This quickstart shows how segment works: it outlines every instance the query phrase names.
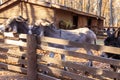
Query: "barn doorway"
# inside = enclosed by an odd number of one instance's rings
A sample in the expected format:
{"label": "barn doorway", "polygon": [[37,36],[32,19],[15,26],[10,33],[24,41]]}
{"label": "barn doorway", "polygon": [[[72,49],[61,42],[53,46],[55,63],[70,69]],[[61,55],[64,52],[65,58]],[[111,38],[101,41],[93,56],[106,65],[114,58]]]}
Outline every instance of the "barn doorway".
{"label": "barn doorway", "polygon": [[73,16],[73,29],[77,29],[78,27],[78,16]]}
{"label": "barn doorway", "polygon": [[88,28],[91,28],[92,20],[93,19],[88,19],[87,24]]}

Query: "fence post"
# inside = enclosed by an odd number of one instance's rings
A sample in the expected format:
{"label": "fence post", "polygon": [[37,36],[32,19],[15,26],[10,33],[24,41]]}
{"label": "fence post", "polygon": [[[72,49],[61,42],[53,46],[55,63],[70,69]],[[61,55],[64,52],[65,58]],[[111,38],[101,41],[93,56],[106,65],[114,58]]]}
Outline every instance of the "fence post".
{"label": "fence post", "polygon": [[37,43],[36,36],[32,35],[27,35],[27,76],[28,80],[37,80],[37,57],[36,53]]}

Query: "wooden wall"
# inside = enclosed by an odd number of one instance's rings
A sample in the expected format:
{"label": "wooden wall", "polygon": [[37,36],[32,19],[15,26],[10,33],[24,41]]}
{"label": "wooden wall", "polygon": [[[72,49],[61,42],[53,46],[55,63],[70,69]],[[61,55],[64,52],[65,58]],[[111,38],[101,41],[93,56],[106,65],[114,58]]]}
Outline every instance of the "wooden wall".
{"label": "wooden wall", "polygon": [[92,18],[91,26],[97,26],[98,24],[98,23],[97,19]]}
{"label": "wooden wall", "polygon": [[55,20],[55,25],[57,25],[58,26],[60,21],[63,21],[67,23],[68,24],[72,25],[73,24],[72,19],[72,14],[73,13],[69,12],[63,10],[55,9],[55,17],[54,22]]}
{"label": "wooden wall", "polygon": [[20,4],[14,4],[16,5],[12,5],[8,7],[3,10],[0,11],[0,23],[2,23],[8,18],[14,16],[20,15],[21,14],[20,9]]}
{"label": "wooden wall", "polygon": [[79,26],[77,27],[83,27],[87,25],[87,18],[88,17],[84,16],[79,15],[78,24]]}
{"label": "wooden wall", "polygon": [[11,5],[9,8],[3,9],[5,10],[1,12],[0,15],[0,23],[2,23],[8,18],[15,16],[19,16],[20,15],[24,17],[25,18],[29,18],[29,23],[32,24],[37,20],[42,19],[48,19],[49,21],[53,21],[54,17],[54,10],[49,8],[46,8],[38,5],[22,2],[20,3],[15,5]]}
{"label": "wooden wall", "polygon": [[27,3],[22,2],[21,5],[21,13],[23,14],[20,14],[24,17],[25,17],[29,18],[30,24],[32,24],[37,20],[42,19],[46,19],[50,21],[53,21],[54,19],[54,10],[49,8],[40,6],[38,5]]}

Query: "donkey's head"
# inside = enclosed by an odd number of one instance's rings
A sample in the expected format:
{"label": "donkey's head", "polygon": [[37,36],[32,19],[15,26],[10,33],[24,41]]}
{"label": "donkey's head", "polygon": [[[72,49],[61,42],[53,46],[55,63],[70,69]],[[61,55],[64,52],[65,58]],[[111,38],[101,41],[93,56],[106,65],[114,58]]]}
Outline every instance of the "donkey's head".
{"label": "donkey's head", "polygon": [[16,17],[10,18],[4,23],[5,27],[5,31],[7,32],[20,33],[26,33],[27,34],[29,29],[28,28],[27,20],[22,17],[23,16],[20,16]]}

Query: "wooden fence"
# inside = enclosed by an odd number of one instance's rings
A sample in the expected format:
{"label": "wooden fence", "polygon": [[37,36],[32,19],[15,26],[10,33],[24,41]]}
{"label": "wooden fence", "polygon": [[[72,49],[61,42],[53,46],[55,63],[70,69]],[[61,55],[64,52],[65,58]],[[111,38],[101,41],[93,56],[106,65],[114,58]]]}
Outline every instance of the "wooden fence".
{"label": "wooden fence", "polygon": [[[66,40],[54,38],[46,37],[39,37],[34,35],[18,34],[8,33],[4,33],[0,41],[1,41],[0,46],[0,53],[1,51],[0,58],[0,68],[3,68],[12,71],[21,72],[19,73],[27,74],[28,80],[38,80],[36,79],[45,80],[89,80],[108,80],[113,79],[115,78],[119,80],[120,78],[120,73],[112,71],[109,66],[109,64],[120,66],[120,61],[118,60],[104,58],[97,55],[87,55],[85,51],[84,50],[88,49],[92,50],[93,54],[96,54],[96,52],[110,52],[114,54],[119,54],[120,52],[120,48],[112,47],[97,45],[82,43],[78,43]],[[47,43],[51,43],[61,45],[69,45],[73,46],[78,47],[80,51],[69,51],[64,49],[52,47],[48,46]],[[94,61],[94,63],[93,67],[89,67],[84,64],[83,63],[84,59],[86,64],[87,60],[91,60]],[[106,64],[107,69],[99,67],[100,66],[95,67],[95,62],[98,62],[100,64]],[[61,54],[65,54],[67,60],[64,61],[59,58],[60,53]],[[48,56],[49,52],[55,52],[57,56],[56,56],[53,58],[52,58]],[[67,71],[63,69],[66,67],[68,68]]]}

